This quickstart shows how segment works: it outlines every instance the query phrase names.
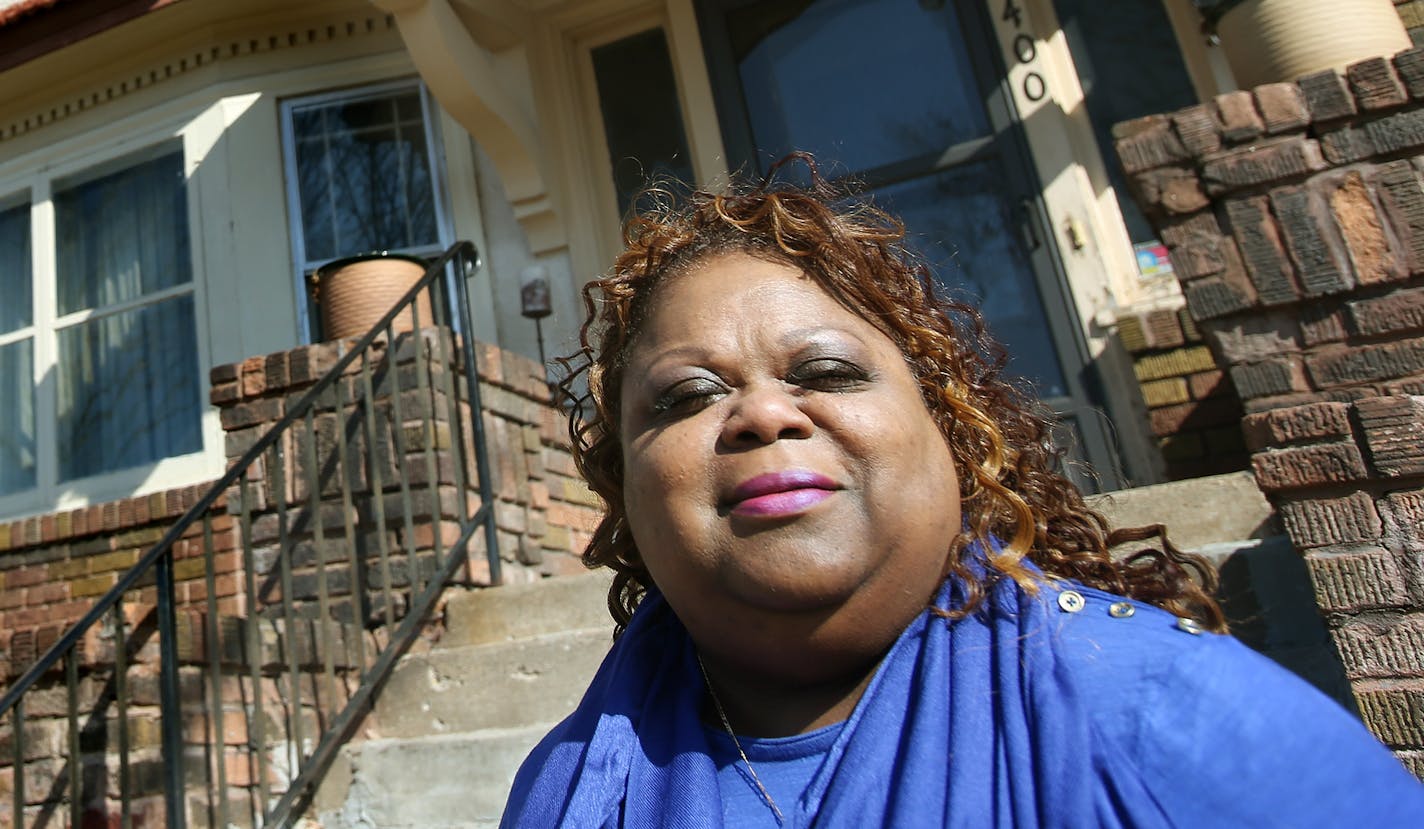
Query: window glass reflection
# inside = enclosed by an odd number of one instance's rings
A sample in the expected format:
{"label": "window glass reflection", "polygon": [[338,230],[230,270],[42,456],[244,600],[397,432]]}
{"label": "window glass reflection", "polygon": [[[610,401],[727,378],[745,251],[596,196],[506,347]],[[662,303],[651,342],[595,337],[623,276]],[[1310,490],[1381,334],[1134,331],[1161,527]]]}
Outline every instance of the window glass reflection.
{"label": "window glass reflection", "polygon": [[31,264],[30,245],[30,206],[25,204],[0,212],[0,335],[31,325],[32,320]]}
{"label": "window glass reflection", "polygon": [[634,197],[650,179],[693,181],[693,175],[671,60],[663,29],[653,29],[592,49],[591,55],[620,213],[626,214]]}
{"label": "window glass reflection", "polygon": [[187,295],[88,321],[59,331],[57,379],[59,479],[68,480],[134,466],[201,450],[200,403],[196,381],[198,371],[192,295]]}
{"label": "window glass reflection", "polygon": [[1163,4],[1159,2],[1127,3],[1105,3],[1100,0],[1054,0],[1054,5],[1084,93],[1086,107],[1100,149],[1110,157],[1106,169],[1118,197],[1119,206],[1133,242],[1154,241],[1156,234],[1130,194],[1124,172],[1111,158],[1113,124],[1156,113],[1173,111],[1198,102]]}
{"label": "window glass reflection", "polygon": [[181,150],[59,191],[54,196],[57,243],[57,300],[60,314],[115,304],[191,281],[186,188]]}
{"label": "window glass reflection", "polygon": [[1017,206],[1003,196],[1003,176],[995,162],[980,162],[878,190],[873,194],[878,205],[900,216],[907,226],[909,245],[928,260],[941,286],[953,297],[979,306],[994,337],[1006,346],[1009,356],[1008,371],[1031,380],[1042,397],[1066,395],[1066,387],[1051,339],[1045,311],[1017,230],[1020,224],[1015,214]]}
{"label": "window glass reflection", "polygon": [[726,21],[759,162],[773,161],[792,149],[809,150],[826,162],[836,162],[852,173],[942,150],[986,133],[990,130],[952,3],[933,10],[914,0],[881,3],[874,0],[779,0],[753,3],[727,13]]}
{"label": "window glass reflection", "polygon": [[32,339],[25,339],[0,346],[0,421],[0,496],[32,488],[36,485],[35,418]]}
{"label": "window glass reflection", "polygon": [[438,244],[434,192],[419,93],[412,91],[383,97],[300,107],[292,113],[303,237],[309,262],[376,250],[391,250]]}

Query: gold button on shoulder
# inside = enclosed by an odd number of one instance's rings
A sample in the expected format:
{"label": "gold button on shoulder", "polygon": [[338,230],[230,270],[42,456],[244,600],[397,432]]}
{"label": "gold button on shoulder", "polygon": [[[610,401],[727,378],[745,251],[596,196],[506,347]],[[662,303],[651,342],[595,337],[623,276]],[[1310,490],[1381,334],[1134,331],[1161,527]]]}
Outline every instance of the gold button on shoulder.
{"label": "gold button on shoulder", "polygon": [[1189,618],[1178,618],[1176,624],[1179,629],[1193,635],[1199,635],[1203,633],[1204,629],[1201,624],[1194,620]]}
{"label": "gold button on shoulder", "polygon": [[1135,614],[1135,608],[1130,602],[1124,601],[1120,601],[1112,604],[1108,610],[1110,616],[1121,619],[1130,617]]}
{"label": "gold button on shoulder", "polygon": [[1086,600],[1082,594],[1073,590],[1065,590],[1058,595],[1057,602],[1062,611],[1070,613],[1076,613],[1084,609],[1086,605]]}

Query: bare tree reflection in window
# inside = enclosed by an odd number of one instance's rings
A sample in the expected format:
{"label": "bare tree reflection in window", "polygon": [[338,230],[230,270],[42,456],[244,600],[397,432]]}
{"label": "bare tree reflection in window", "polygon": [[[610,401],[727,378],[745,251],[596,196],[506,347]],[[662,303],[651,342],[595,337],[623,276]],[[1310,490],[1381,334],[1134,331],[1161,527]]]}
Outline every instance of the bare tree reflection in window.
{"label": "bare tree reflection in window", "polygon": [[297,173],[307,260],[318,261],[373,250],[398,250],[439,243],[433,189],[419,94],[414,91],[400,95],[306,107],[294,111],[293,124],[297,154]]}

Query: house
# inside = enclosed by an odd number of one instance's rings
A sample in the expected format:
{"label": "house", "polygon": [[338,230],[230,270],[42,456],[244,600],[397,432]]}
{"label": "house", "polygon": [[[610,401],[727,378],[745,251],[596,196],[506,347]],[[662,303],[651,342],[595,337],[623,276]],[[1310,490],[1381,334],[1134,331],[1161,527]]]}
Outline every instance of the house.
{"label": "house", "polygon": [[[1175,219],[1218,209],[1189,168],[1214,152],[1258,139],[1261,101],[1242,91],[1192,3],[1064,0],[329,0],[0,0],[0,663],[16,679],[157,543],[173,549],[174,633],[137,639],[163,592],[147,577],[45,682],[91,704],[121,697],[112,659],[133,649],[136,708],[71,725],[62,704],[0,749],[20,813],[45,815],[67,802],[77,824],[111,808],[131,781],[135,814],[160,815],[159,749],[188,750],[252,803],[268,801],[268,779],[292,780],[308,760],[300,728],[337,717],[324,704],[391,640],[378,624],[394,625],[455,543],[480,546],[459,571],[466,582],[531,579],[573,571],[599,506],[577,478],[542,362],[576,343],[582,285],[614,258],[621,218],[648,175],[715,184],[736,169],[755,176],[797,147],[901,216],[948,290],[975,300],[1014,356],[1011,365],[1063,416],[1062,442],[1085,489],[1109,490],[1247,468],[1252,453],[1276,452],[1271,436],[1244,442],[1240,423],[1270,369],[1254,354],[1206,343],[1179,282],[1217,276],[1173,230]],[[471,317],[440,319],[485,344],[467,351],[440,333],[373,342],[325,389],[354,397],[314,402],[222,492],[205,493],[351,351],[353,340],[324,343],[316,269],[330,261],[378,249],[434,258],[469,239],[483,262],[465,279]],[[240,756],[252,732],[224,736],[221,718],[179,733],[161,730],[160,651],[171,644],[189,666],[168,691],[215,712],[265,698],[285,712],[286,758],[271,768]],[[477,406],[446,370],[479,366],[488,453],[461,426]],[[472,513],[475,456],[489,461],[497,497],[483,518]],[[133,774],[105,770],[110,747],[130,742],[148,752]],[[1396,558],[1364,557],[1361,578],[1403,583]],[[361,480],[330,474],[326,457],[344,457],[351,439]],[[1391,740],[1405,752],[1424,746],[1416,717]],[[1424,2],[1395,2],[1404,24],[1424,24]],[[263,573],[273,589],[242,580],[271,548]],[[396,549],[425,557],[382,572]],[[184,531],[165,541],[166,528],[198,505]],[[1205,121],[1139,119],[1190,110]],[[426,477],[395,480],[412,456]],[[1310,112],[1281,132],[1314,130]],[[549,314],[524,302],[547,290]],[[267,628],[256,623],[258,605],[274,609]],[[16,786],[31,750],[38,765]],[[1417,655],[1400,669],[1417,683]],[[1417,288],[1404,264],[1399,290]]]}
{"label": "house", "polygon": [[[978,300],[1014,354],[1014,367],[1063,413],[1075,453],[1096,468],[1103,490],[1169,478],[1126,356],[1112,338],[1118,315],[1181,307],[1169,263],[1111,161],[1111,124],[1216,94],[1213,58],[1182,3],[1109,13],[1098,3],[1016,4],[1003,15],[977,3],[855,4],[810,10],[730,3],[540,2],[104,3],[8,2],[3,13],[3,235],[8,246],[5,387],[17,402],[7,409],[0,516],[21,517],[209,480],[222,468],[221,429],[205,398],[208,368],[320,340],[310,274],[325,261],[378,248],[431,255],[466,237],[482,251],[486,273],[474,281],[477,338],[532,358],[568,351],[581,315],[580,286],[613,259],[621,213],[647,174],[713,183],[735,168],[758,175],[784,150],[815,150],[831,175],[855,175],[873,196],[902,214],[951,289]],[[103,319],[146,327],[145,353],[80,370],[78,351],[106,347]],[[522,283],[547,283],[553,312],[538,328],[519,312]],[[69,282],[132,255],[142,256],[144,277]],[[106,199],[145,207],[121,220],[97,212]],[[114,240],[144,236],[159,241],[135,254]],[[117,385],[136,390],[125,400],[90,393]],[[106,239],[81,250],[76,239]]]}

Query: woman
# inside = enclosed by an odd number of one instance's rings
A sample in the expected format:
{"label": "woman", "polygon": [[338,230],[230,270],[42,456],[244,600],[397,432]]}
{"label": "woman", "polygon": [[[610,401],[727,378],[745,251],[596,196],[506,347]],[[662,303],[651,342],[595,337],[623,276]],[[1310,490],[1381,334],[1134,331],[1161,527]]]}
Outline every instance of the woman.
{"label": "woman", "polygon": [[930,276],[901,246],[902,225],[868,206],[843,208],[820,183],[810,189],[765,185],[733,194],[695,193],[681,209],[667,204],[631,221],[612,273],[587,289],[585,416],[573,429],[579,468],[609,507],[584,560],[615,571],[609,602],[620,636],[576,712],[541,742],[519,772],[504,818],[507,826],[1191,826],[1424,825],[1424,796],[1418,783],[1344,710],[1226,636],[1207,567],[1167,545],[1115,562],[1107,548],[1152,532],[1113,533],[1059,472],[1043,412],[1000,377],[1000,359],[973,309],[934,298]]}

